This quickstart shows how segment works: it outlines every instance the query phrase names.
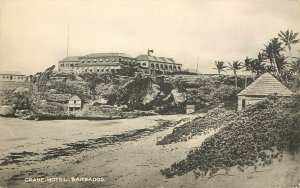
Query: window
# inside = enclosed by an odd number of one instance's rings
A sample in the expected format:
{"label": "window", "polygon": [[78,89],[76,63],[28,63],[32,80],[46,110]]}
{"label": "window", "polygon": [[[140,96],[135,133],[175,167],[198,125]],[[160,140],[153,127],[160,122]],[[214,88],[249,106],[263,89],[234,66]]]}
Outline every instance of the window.
{"label": "window", "polygon": [[92,69],[90,69],[90,72],[92,72]]}
{"label": "window", "polygon": [[96,61],[98,60],[94,59],[94,63],[96,63]]}
{"label": "window", "polygon": [[85,69],[85,72],[87,72],[87,69]]}
{"label": "window", "polygon": [[82,63],[84,63],[84,60],[81,60]]}
{"label": "window", "polygon": [[110,61],[108,60],[110,59],[106,59],[106,62]]}
{"label": "window", "polygon": [[169,67],[172,71],[172,65],[169,65]]}
{"label": "window", "polygon": [[74,101],[74,104],[76,104],[76,101]]}
{"label": "window", "polygon": [[152,62],[151,64],[151,68],[154,68],[154,64]]}
{"label": "window", "polygon": [[88,59],[88,63],[90,63],[90,59]]}
{"label": "window", "polygon": [[157,64],[156,63],[156,68],[159,69],[159,65]]}
{"label": "window", "polygon": [[97,68],[97,72],[100,72],[99,68],[98,70]]}
{"label": "window", "polygon": [[61,67],[64,67],[64,64],[61,64]]}
{"label": "window", "polygon": [[168,65],[165,65],[165,69],[168,69]]}
{"label": "window", "polygon": [[160,68],[162,68],[163,70],[164,66],[163,63],[162,65],[161,63]]}
{"label": "window", "polygon": [[98,60],[101,62],[104,60],[101,58]]}
{"label": "window", "polygon": [[73,64],[70,64],[70,67],[73,67]]}
{"label": "window", "polygon": [[178,66],[178,70],[181,70],[181,68],[182,67]]}
{"label": "window", "polygon": [[245,108],[246,104],[246,103],[245,99],[242,99],[242,108]]}
{"label": "window", "polygon": [[176,70],[176,66],[172,67],[175,69],[173,70]]}

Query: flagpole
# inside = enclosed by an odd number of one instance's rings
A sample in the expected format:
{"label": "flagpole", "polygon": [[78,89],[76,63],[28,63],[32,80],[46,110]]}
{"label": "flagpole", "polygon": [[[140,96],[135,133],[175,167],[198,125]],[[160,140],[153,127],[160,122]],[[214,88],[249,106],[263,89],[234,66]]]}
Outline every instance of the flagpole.
{"label": "flagpole", "polygon": [[68,59],[69,49],[69,23],[68,26],[68,30],[67,43],[67,57]]}
{"label": "flagpole", "polygon": [[197,63],[196,74],[198,71],[198,67],[199,55],[197,59]]}

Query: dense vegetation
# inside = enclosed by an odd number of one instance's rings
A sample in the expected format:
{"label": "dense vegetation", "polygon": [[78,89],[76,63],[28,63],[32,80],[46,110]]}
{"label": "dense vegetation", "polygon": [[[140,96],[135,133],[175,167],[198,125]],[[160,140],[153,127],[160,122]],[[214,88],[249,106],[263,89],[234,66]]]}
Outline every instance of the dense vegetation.
{"label": "dense vegetation", "polygon": [[229,171],[231,167],[236,167],[241,171],[250,166],[254,167],[268,165],[276,158],[281,160],[283,152],[287,151],[293,154],[299,152],[300,142],[300,95],[298,94],[292,98],[286,99],[280,99],[274,96],[271,96],[255,105],[249,107],[242,111],[234,120],[229,122],[215,134],[204,141],[201,146],[190,151],[186,159],[175,163],[169,168],[162,170],[162,174],[169,178],[178,175],[182,175],[190,171],[194,171],[196,176],[209,176],[214,174],[221,170]]}
{"label": "dense vegetation", "polygon": [[206,117],[199,117],[190,122],[188,122],[180,126],[173,129],[172,133],[171,133],[167,135],[161,140],[157,142],[158,145],[162,145],[174,143],[182,141],[186,141],[190,139],[194,136],[204,134],[210,130],[210,129],[214,129],[214,130],[218,128],[232,120],[236,115],[235,111],[229,110],[227,110],[221,106],[217,107],[212,110],[209,110],[205,116]]}

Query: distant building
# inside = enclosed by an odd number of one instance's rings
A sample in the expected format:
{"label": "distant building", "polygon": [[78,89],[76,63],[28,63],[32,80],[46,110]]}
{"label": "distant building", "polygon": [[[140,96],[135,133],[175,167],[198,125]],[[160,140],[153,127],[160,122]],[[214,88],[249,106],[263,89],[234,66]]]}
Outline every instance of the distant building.
{"label": "distant building", "polygon": [[0,72],[0,81],[8,81],[21,82],[25,82],[29,80],[29,77],[25,75],[20,73],[21,72],[11,71],[8,71],[4,72]]}
{"label": "distant building", "polygon": [[270,74],[266,73],[262,75],[251,84],[238,94],[238,110],[242,110],[244,108],[248,106],[256,103],[262,100],[267,96],[273,94],[277,94],[277,96],[282,97],[290,97],[292,94],[292,92],[274,77]]}
{"label": "distant building", "polygon": [[71,112],[81,110],[82,105],[82,101],[79,97],[75,95],[76,96],[74,96],[69,99],[68,108],[69,112]]}
{"label": "distant building", "polygon": [[136,57],[137,61],[137,64],[146,70],[142,71],[148,74],[149,74],[158,70],[162,71],[163,73],[168,72],[175,72],[182,71],[182,64],[176,63],[173,58],[158,57],[149,55],[144,55],[144,54]]}
{"label": "distant building", "polygon": [[99,74],[104,73],[117,73],[122,67],[122,65],[131,65],[129,64],[135,65],[136,63],[136,59],[131,57],[127,54],[123,53],[94,53],[83,56],[73,56],[62,60],[58,62],[59,69],[57,69],[61,72],[71,72],[82,73],[86,72],[99,73]]}
{"label": "distant building", "polygon": [[77,66],[78,64],[78,56],[71,56],[67,57],[63,59],[58,62],[58,71],[61,72],[72,72],[74,68],[74,66]]}

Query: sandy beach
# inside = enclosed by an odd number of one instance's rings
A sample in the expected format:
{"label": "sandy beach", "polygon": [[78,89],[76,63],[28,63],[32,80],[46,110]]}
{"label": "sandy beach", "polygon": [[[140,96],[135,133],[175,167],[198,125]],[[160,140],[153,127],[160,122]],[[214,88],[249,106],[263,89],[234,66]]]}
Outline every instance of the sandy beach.
{"label": "sandy beach", "polygon": [[[173,115],[171,116],[158,116],[144,117],[128,120],[86,121],[81,120],[71,121],[26,121],[15,119],[0,119],[0,144],[1,148],[0,153],[0,187],[7,187],[131,187],[247,187],[289,187],[296,186],[300,181],[300,165],[299,160],[291,160],[287,154],[282,162],[275,161],[272,165],[256,170],[250,168],[243,172],[232,169],[228,175],[219,175],[209,178],[202,178],[196,179],[192,172],[180,177],[167,179],[160,174],[160,170],[169,167],[172,163],[184,159],[191,148],[198,146],[208,137],[214,134],[214,131],[184,142],[157,147],[156,142],[172,131],[174,127],[192,119],[196,115]],[[159,127],[162,122],[169,122],[168,126],[158,131],[153,131],[147,128]],[[44,182],[26,182],[29,178],[45,178]],[[97,178],[102,181],[93,182],[91,181],[85,182],[79,179],[86,178]],[[98,139],[106,136],[110,139],[110,143]],[[57,156],[50,155],[57,150],[62,152]],[[114,140],[113,135],[123,135],[120,139]],[[133,131],[147,129],[140,134]],[[124,133],[128,133],[130,138],[124,137]],[[54,157],[44,159],[45,155]],[[71,178],[79,178],[75,182]],[[74,143],[78,144],[74,150]],[[136,134],[131,135],[132,131]]]}

